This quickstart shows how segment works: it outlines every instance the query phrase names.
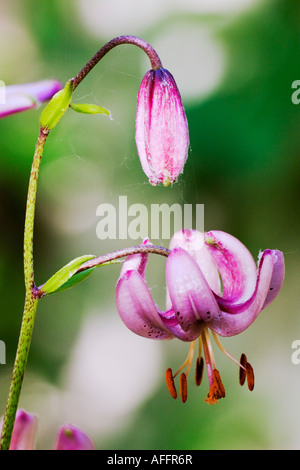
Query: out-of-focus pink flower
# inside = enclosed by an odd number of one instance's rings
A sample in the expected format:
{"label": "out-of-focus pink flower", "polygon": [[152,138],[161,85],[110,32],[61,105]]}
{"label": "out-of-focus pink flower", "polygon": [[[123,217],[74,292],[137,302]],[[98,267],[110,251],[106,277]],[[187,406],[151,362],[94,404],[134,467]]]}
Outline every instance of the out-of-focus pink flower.
{"label": "out-of-focus pink flower", "polygon": [[58,433],[56,442],[53,450],[95,450],[94,444],[88,435],[75,426],[70,425],[66,425],[61,427]]}
{"label": "out-of-focus pink flower", "polygon": [[180,173],[181,174],[188,155],[189,141],[189,137],[188,124],[181,97],[175,81],[170,72],[163,68],[148,71],[141,82],[138,95],[136,121],[136,132],[135,132],[137,148],[142,167],[151,184],[155,185],[162,183],[166,186],[176,181]]}
{"label": "out-of-focus pink flower", "polygon": [[[11,441],[10,446],[10,450],[34,450],[37,426],[37,416],[22,409],[18,409],[16,415]],[[95,450],[95,445],[89,436],[80,429],[72,425],[64,425],[59,429],[54,446],[54,450]],[[0,426],[0,433],[2,428],[2,423]]]}
{"label": "out-of-focus pink flower", "polygon": [[21,112],[32,108],[36,108],[40,103],[49,99],[62,88],[61,83],[56,80],[44,80],[35,82],[17,85],[12,85],[4,87],[4,91],[1,95],[0,106],[0,118],[3,118],[9,115]]}
{"label": "out-of-focus pink flower", "polygon": [[17,412],[10,445],[10,450],[31,450],[34,448],[36,431],[37,427],[37,419],[36,415],[27,412],[21,409],[20,408]]}
{"label": "out-of-focus pink flower", "polygon": [[202,351],[203,349],[208,375],[210,389],[206,402],[213,403],[226,395],[216,366],[209,336],[209,329],[219,347],[240,366],[241,385],[247,377],[250,390],[254,388],[254,376],[252,368],[243,354],[240,362],[233,359],[221,344],[218,336],[232,336],[240,333],[250,326],[262,310],[272,302],[280,291],[284,277],[284,255],[278,250],[266,250],[260,254],[257,267],[248,249],[236,238],[222,231],[211,231],[204,234],[190,229],[175,234],[171,242],[171,252],[166,261],[167,302],[166,311],[161,311],[155,304],[145,280],[145,270],[148,254],[131,255],[124,263],[116,290],[116,300],[119,313],[126,326],[136,334],[153,339],[168,339],[177,338],[191,343],[188,358],[174,376],[169,368],[167,372],[167,383],[173,397],[177,396],[174,381],[175,376],[187,366],[186,374],[181,374],[180,386],[182,400],[185,401],[187,396],[186,379],[193,358],[196,340],[199,339],[199,351],[196,367],[197,385],[201,381],[203,366]]}

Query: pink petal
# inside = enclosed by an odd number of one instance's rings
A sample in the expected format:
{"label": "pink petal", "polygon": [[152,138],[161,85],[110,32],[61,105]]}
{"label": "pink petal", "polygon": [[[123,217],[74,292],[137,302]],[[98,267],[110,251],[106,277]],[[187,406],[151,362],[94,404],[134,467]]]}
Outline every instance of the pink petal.
{"label": "pink petal", "polygon": [[163,322],[166,328],[177,338],[183,341],[188,342],[193,341],[199,337],[204,327],[204,323],[199,323],[194,327],[186,331],[184,331],[178,322],[178,317],[172,308],[165,312],[159,312]]}
{"label": "pink petal", "polygon": [[174,337],[167,329],[164,324],[155,305],[150,292],[144,279],[136,270],[126,271],[119,279],[116,288],[116,302],[118,311],[121,318],[127,327],[133,332],[141,336],[153,339],[170,339]]}
{"label": "pink petal", "polygon": [[36,415],[32,414],[21,409],[17,411],[10,446],[10,450],[34,450],[34,445],[35,437],[37,426],[37,419]]}
{"label": "pink petal", "polygon": [[220,307],[242,302],[249,299],[253,293],[256,285],[257,272],[256,265],[252,256],[248,249],[237,239],[231,235],[221,231],[210,231],[205,234],[205,243],[210,253],[214,259],[219,270],[223,286],[223,295],[218,300]]}
{"label": "pink petal", "polygon": [[[137,254],[131,255],[127,257],[122,266],[121,270],[120,277],[127,271],[132,270],[138,271],[140,275],[144,277],[145,276],[145,272],[148,259],[148,253],[139,253]],[[151,245],[152,243],[148,241],[150,240],[147,238],[145,238],[141,244],[141,246],[144,245]]]}
{"label": "pink petal", "polygon": [[183,230],[176,232],[171,239],[169,247],[171,251],[176,247],[180,247],[186,250],[193,258],[197,263],[210,287],[216,294],[220,294],[220,278],[218,268],[215,261],[210,253],[208,248],[204,242],[204,234],[196,230],[184,229]]}
{"label": "pink petal", "polygon": [[95,446],[93,442],[89,436],[78,428],[74,426],[70,425],[66,425],[61,427],[58,433],[55,445],[53,450],[95,450]]}
{"label": "pink petal", "polygon": [[62,89],[62,84],[56,80],[48,79],[50,80],[42,80],[35,82],[14,85],[10,85],[6,87],[6,96],[8,97],[18,95],[25,95],[33,97],[37,101],[41,102],[50,99],[54,94]]}
{"label": "pink petal", "polygon": [[0,118],[36,107],[41,102],[49,99],[63,87],[57,80],[44,80],[25,84],[12,85],[5,87],[5,103],[0,103]]}
{"label": "pink petal", "polygon": [[173,309],[176,313],[178,322],[184,331],[192,331],[201,333],[204,322],[210,325],[211,320],[220,316],[220,311],[214,295],[209,286],[201,270],[195,260],[182,248],[175,248],[167,258],[166,269],[166,278],[171,302]]}
{"label": "pink petal", "polygon": [[263,309],[265,309],[275,298],[278,294],[282,286],[285,274],[285,266],[283,253],[278,250],[273,250],[272,253],[273,253],[274,265],[272,277],[270,284],[269,290],[264,304]]}
{"label": "pink petal", "polygon": [[274,279],[274,268],[276,265],[278,257],[276,251],[269,250],[265,250],[260,259],[256,287],[252,296],[248,300],[243,303],[233,305],[226,311],[221,311],[221,317],[217,319],[213,319],[209,326],[213,330],[222,336],[232,336],[240,333],[250,326],[257,317],[263,308],[269,293],[272,280]]}
{"label": "pink petal", "polygon": [[0,103],[0,118],[3,118],[12,114],[13,114],[28,110],[28,109],[35,108],[37,105],[36,101],[31,97],[26,95],[13,95],[9,97],[6,97],[6,101],[4,104]]}

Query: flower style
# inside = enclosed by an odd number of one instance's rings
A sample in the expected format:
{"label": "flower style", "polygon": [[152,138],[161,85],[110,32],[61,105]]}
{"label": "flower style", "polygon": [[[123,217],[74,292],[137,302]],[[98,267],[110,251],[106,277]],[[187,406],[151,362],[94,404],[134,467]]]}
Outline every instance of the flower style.
{"label": "flower style", "polygon": [[[10,445],[10,450],[34,450],[35,446],[35,441],[37,426],[37,417],[34,413],[29,413],[22,409],[18,409],[17,412]],[[53,450],[95,450],[94,444],[88,435],[78,428],[72,425],[64,425],[58,430]]]}
{"label": "flower style", "polygon": [[35,82],[24,84],[8,86],[4,88],[4,99],[0,101],[0,118],[33,108],[36,108],[40,103],[49,99],[63,87],[57,80],[43,80]]}
{"label": "flower style", "polygon": [[174,375],[169,367],[166,373],[166,380],[171,395],[176,398],[175,378],[186,366],[186,371],[180,374],[180,393],[183,403],[187,398],[187,379],[198,338],[199,346],[195,377],[196,384],[200,386],[204,365],[202,354],[203,349],[210,388],[206,400],[210,405],[216,403],[220,398],[225,397],[225,390],[215,363],[209,332],[209,328],[217,344],[224,353],[239,365],[239,384],[243,385],[246,379],[250,390],[254,389],[254,372],[244,353],[238,362],[225,349],[217,336],[229,337],[240,333],[250,326],[262,310],[272,302],[280,291],[284,277],[284,258],[282,252],[268,249],[260,253],[257,266],[247,248],[238,240],[230,234],[220,231],[211,231],[204,234],[194,230],[184,230],[173,235],[170,245],[171,252],[166,261],[166,274],[167,292],[166,311],[160,311],[155,304],[145,281],[145,270],[147,262],[147,254],[132,255],[125,260],[116,289],[116,301],[119,314],[127,327],[136,334],[153,339],[171,339],[176,338],[190,343],[190,349],[186,360]]}
{"label": "flower style", "polygon": [[175,181],[182,172],[188,154],[189,140],[189,136],[188,125],[180,94],[175,81],[170,72],[163,68],[159,68],[155,70],[149,70],[144,77],[140,86],[138,95],[136,121],[136,132],[135,132],[137,148],[142,167],[149,180],[152,185],[156,185],[162,183],[166,186]]}

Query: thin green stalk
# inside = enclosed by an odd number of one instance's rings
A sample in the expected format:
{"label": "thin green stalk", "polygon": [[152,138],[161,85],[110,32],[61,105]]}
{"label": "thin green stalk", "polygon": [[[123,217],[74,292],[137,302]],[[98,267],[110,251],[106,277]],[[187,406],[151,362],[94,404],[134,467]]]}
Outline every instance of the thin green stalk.
{"label": "thin green stalk", "polygon": [[0,444],[0,450],[8,450],[10,445],[13,428],[21,391],[29,352],[38,300],[34,292],[33,242],[34,222],[37,185],[40,164],[46,139],[49,132],[41,129],[34,154],[28,190],[24,234],[24,267],[25,289],[26,290],[24,310],[16,355],[8,398],[3,423]]}

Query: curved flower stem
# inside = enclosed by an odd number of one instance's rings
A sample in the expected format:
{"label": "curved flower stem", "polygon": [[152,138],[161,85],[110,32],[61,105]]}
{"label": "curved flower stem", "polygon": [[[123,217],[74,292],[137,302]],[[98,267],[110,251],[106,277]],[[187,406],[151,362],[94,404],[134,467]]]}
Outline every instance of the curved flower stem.
{"label": "curved flower stem", "polygon": [[137,46],[144,50],[148,56],[150,60],[152,69],[156,70],[163,67],[160,59],[158,55],[151,45],[145,41],[137,37],[133,36],[121,36],[113,39],[108,42],[102,47],[100,49],[83,68],[76,76],[73,80],[73,91],[78,86],[85,77],[100,60],[113,48],[119,45],[124,44],[132,44]]}
{"label": "curved flower stem", "polygon": [[33,246],[33,238],[35,207],[38,175],[42,155],[47,136],[49,132],[41,129],[39,137],[36,146],[31,172],[28,191],[25,221],[24,238],[24,271],[26,295],[23,315],[20,333],[9,393],[4,417],[0,445],[1,450],[9,450],[14,423],[22,386],[25,371],[29,352],[38,300],[34,292]]}
{"label": "curved flower stem", "polygon": [[92,268],[100,266],[105,263],[136,254],[145,254],[149,253],[156,254],[168,257],[170,253],[170,250],[166,248],[154,245],[139,245],[128,248],[125,248],[93,258],[89,260],[82,264],[80,268],[76,272],[76,274],[86,270]]}

